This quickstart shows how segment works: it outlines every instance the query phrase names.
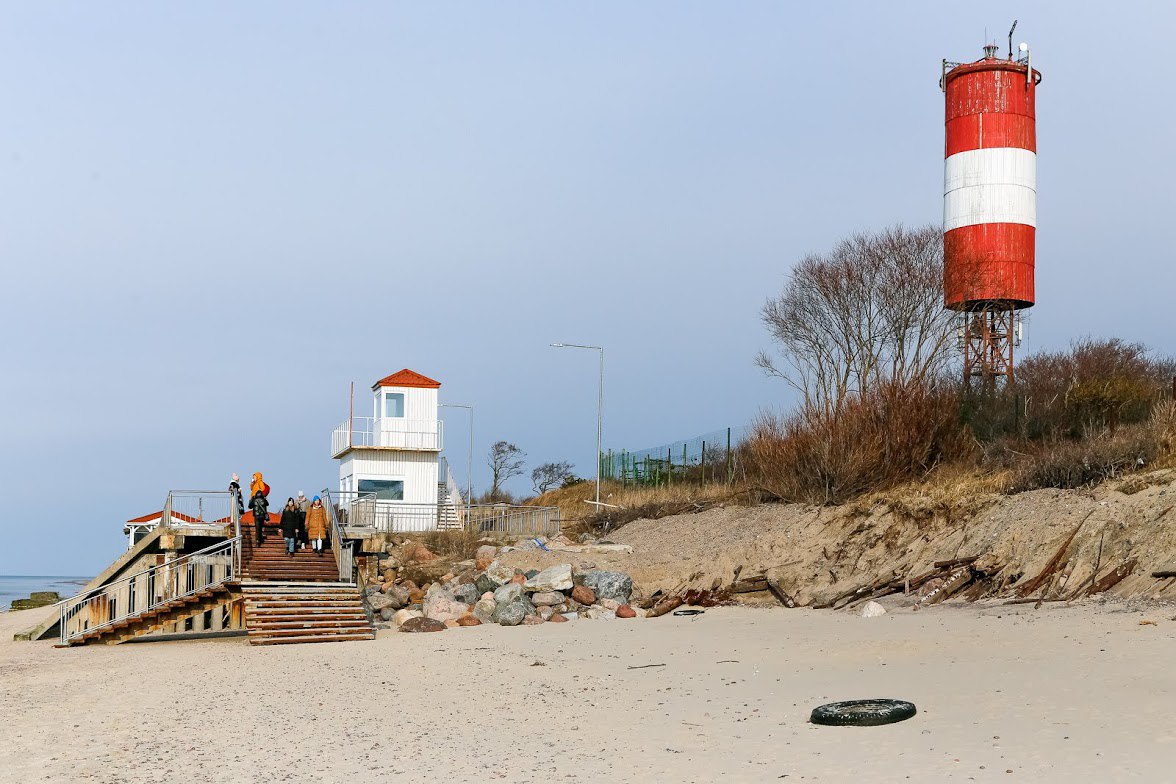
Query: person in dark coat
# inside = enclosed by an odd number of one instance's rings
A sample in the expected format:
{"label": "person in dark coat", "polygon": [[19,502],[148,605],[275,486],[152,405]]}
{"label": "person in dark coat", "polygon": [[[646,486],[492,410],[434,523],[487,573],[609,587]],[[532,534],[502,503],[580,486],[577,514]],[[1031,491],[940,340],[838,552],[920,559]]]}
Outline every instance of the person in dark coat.
{"label": "person in dark coat", "polygon": [[254,494],[250,502],[249,507],[254,517],[256,540],[257,545],[260,546],[264,543],[264,533],[263,526],[268,520],[268,503],[262,491],[259,488]]}
{"label": "person in dark coat", "polygon": [[300,518],[298,536],[299,549],[304,549],[308,541],[306,529],[306,513],[310,503],[301,489],[295,501],[295,505],[299,512]]}
{"label": "person in dark coat", "polygon": [[302,515],[295,503],[293,498],[288,498],[287,503],[281,514],[280,521],[280,528],[287,547],[288,556],[293,557],[295,552],[302,520]]}
{"label": "person in dark coat", "polygon": [[242,517],[245,511],[244,502],[241,493],[241,488],[238,474],[233,472],[229,486],[229,491],[232,496],[237,507],[238,518]]}

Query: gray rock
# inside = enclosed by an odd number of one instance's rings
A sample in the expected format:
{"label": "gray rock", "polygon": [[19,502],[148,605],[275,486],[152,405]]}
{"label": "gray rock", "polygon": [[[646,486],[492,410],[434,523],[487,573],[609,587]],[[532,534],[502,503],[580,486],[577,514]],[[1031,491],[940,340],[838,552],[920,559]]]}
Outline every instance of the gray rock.
{"label": "gray rock", "polygon": [[380,618],[384,621],[392,621],[395,615],[396,610],[391,607],[385,607],[379,611]]}
{"label": "gray rock", "polygon": [[372,610],[378,612],[386,608],[397,609],[395,606],[393,608],[394,600],[385,594],[378,593],[368,597],[368,603]]}
{"label": "gray rock", "polygon": [[488,592],[492,592],[503,584],[497,581],[487,573],[481,573],[476,578],[474,584],[477,588],[480,594]]}
{"label": "gray rock", "polygon": [[628,604],[633,589],[631,577],[623,573],[601,570],[596,570],[584,573],[583,584],[593,589],[596,594],[598,600],[605,598],[616,600],[622,604]]}
{"label": "gray rock", "polygon": [[494,602],[499,605],[507,604],[521,597],[523,593],[523,585],[516,583],[509,583],[500,587],[494,591]]}
{"label": "gray rock", "polygon": [[503,626],[516,626],[522,623],[523,619],[528,615],[528,609],[521,599],[499,606],[496,610],[494,614],[493,620]]}
{"label": "gray rock", "polygon": [[379,585],[368,585],[365,589],[365,593],[369,596],[381,593],[381,589]]}
{"label": "gray rock", "polygon": [[[513,567],[507,567],[496,560],[485,570],[485,575],[490,579],[496,582],[496,587],[510,582],[514,575],[515,571]],[[494,590],[493,587],[488,590]]]}
{"label": "gray rock", "polygon": [[537,591],[531,595],[531,602],[537,606],[554,606],[562,604],[565,600],[565,596],[561,593],[557,591]]}
{"label": "gray rock", "polygon": [[477,586],[471,583],[467,583],[458,586],[454,592],[455,599],[466,604],[471,605],[478,601],[483,591],[478,590]]}
{"label": "gray rock", "polygon": [[534,569],[530,569],[525,572],[525,576],[526,576],[528,580],[532,579],[539,574],[539,570]]}
{"label": "gray rock", "polygon": [[525,586],[528,591],[563,591],[570,590],[573,586],[573,579],[572,568],[570,564],[559,564],[539,572],[532,576],[526,581]]}
{"label": "gray rock", "polygon": [[579,543],[588,543],[594,540],[593,536],[589,533],[585,532],[579,536]]}
{"label": "gray rock", "polygon": [[475,605],[473,609],[473,615],[483,623],[491,623],[497,606],[493,599],[480,599]]}

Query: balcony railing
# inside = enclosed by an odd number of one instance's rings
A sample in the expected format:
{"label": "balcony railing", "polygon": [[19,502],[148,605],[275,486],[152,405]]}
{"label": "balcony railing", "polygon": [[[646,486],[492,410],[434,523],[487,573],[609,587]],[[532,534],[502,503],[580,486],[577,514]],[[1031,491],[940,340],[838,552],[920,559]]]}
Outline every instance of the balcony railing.
{"label": "balcony railing", "polygon": [[333,431],[331,445],[332,457],[336,457],[353,448],[379,448],[426,451],[440,451],[443,447],[443,422],[439,420],[419,420],[396,418],[356,417],[343,423]]}
{"label": "balcony railing", "polygon": [[543,507],[496,504],[462,505],[454,502],[418,503],[380,499],[369,493],[340,492],[333,494],[336,514],[341,525],[352,528],[367,528],[385,532],[406,533],[463,528],[484,533],[512,536],[554,536],[560,532],[559,507]]}

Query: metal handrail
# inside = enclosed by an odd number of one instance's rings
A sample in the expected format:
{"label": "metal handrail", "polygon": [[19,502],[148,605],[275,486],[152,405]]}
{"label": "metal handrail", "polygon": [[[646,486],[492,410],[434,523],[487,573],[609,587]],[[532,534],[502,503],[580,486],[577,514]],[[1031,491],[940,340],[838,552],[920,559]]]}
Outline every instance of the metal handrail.
{"label": "metal handrail", "polygon": [[[339,491],[332,506],[345,525],[358,528],[369,528],[389,532],[420,532],[438,530],[445,516],[454,507],[440,501],[436,503],[417,503],[378,498],[375,494],[352,491]],[[550,507],[497,504],[470,504],[457,509],[464,528],[490,533],[514,535],[557,535],[560,530],[559,507]]]}
{"label": "metal handrail", "polygon": [[444,421],[435,419],[414,419],[355,417],[345,421],[332,432],[331,447],[332,455],[336,456],[352,448],[385,448],[411,450],[440,451],[443,447]]}
{"label": "metal handrail", "polygon": [[323,489],[320,494],[324,503],[324,507],[328,510],[327,515],[330,522],[332,548],[337,562],[339,581],[354,584],[354,542],[345,541],[342,528],[338,520],[337,511],[329,490]]}
{"label": "metal handrail", "polygon": [[[239,535],[231,539],[145,569],[59,602],[61,644],[65,644],[77,637],[131,618],[144,615],[163,605],[204,590],[234,581],[239,573],[241,539]],[[140,589],[146,594],[144,604],[139,607]],[[216,566],[224,567],[218,576]],[[81,616],[80,624],[73,621]]]}

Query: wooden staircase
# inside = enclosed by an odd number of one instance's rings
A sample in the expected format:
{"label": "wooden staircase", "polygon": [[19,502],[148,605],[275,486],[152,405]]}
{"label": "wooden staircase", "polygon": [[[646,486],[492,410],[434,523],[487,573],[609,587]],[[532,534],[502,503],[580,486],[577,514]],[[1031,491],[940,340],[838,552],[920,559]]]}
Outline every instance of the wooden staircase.
{"label": "wooden staircase", "polygon": [[149,611],[97,628],[72,638],[66,643],[56,647],[67,647],[97,642],[117,644],[139,636],[166,629],[170,625],[187,619],[221,606],[232,598],[230,587],[224,583],[158,605]]}
{"label": "wooden staircase", "polygon": [[361,595],[356,585],[339,582],[339,568],[334,554],[328,547],[321,556],[307,548],[288,555],[285,543],[278,530],[267,527],[264,542],[260,547],[255,544],[250,520],[250,538],[243,543],[243,579],[239,588],[243,597],[246,629],[251,644],[262,645],[361,640],[372,640],[376,636],[368,620]]}
{"label": "wooden staircase", "polygon": [[291,556],[287,554],[285,542],[278,529],[267,527],[263,544],[259,547],[255,543],[252,523],[250,520],[248,535],[242,543],[243,580],[266,581],[271,580],[312,581],[333,582],[339,579],[337,562],[328,544],[322,555],[315,554],[308,545],[306,549],[298,550]]}
{"label": "wooden staircase", "polygon": [[267,581],[242,583],[241,590],[244,598],[246,627],[251,645],[262,645],[362,640],[372,640],[376,636],[369,622],[357,586],[344,583]]}

